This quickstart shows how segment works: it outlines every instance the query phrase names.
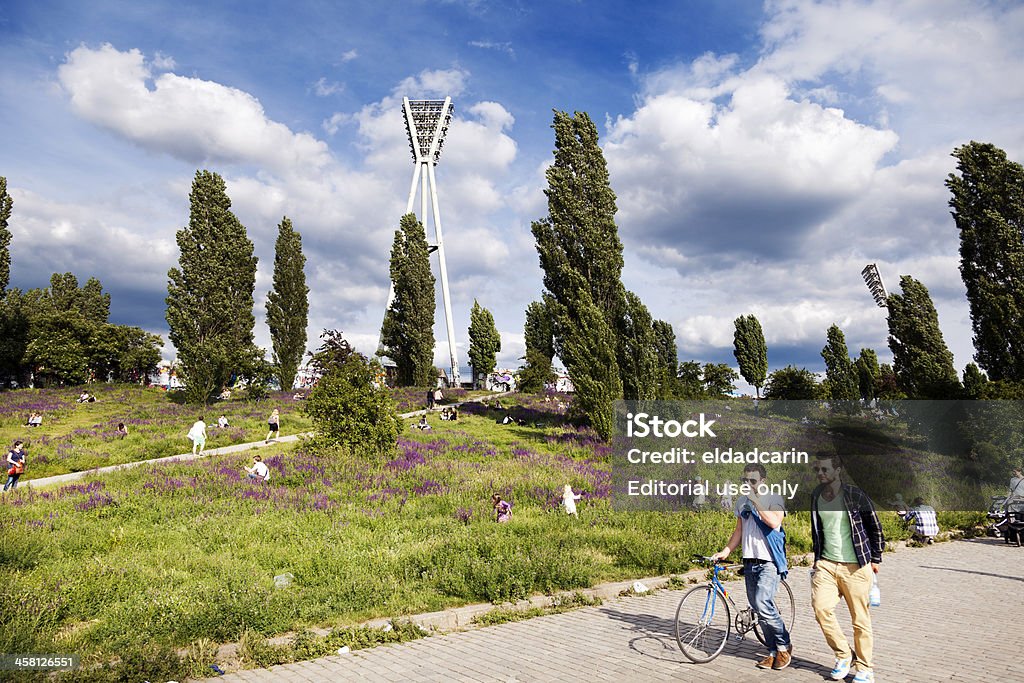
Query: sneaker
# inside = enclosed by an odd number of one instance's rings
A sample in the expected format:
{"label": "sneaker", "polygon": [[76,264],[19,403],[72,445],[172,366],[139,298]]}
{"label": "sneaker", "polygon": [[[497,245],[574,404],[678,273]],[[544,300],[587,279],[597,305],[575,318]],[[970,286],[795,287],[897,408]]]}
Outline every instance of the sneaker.
{"label": "sneaker", "polygon": [[792,658],[792,646],[787,651],[780,650],[777,654],[771,668],[775,670],[782,670],[790,665]]}
{"label": "sneaker", "polygon": [[852,661],[852,657],[848,658],[842,659],[837,659],[833,669],[830,673],[830,678],[833,680],[843,680],[849,673]]}
{"label": "sneaker", "polygon": [[853,679],[854,683],[870,683],[874,681],[874,676],[872,670],[858,670],[856,674]]}
{"label": "sneaker", "polygon": [[774,654],[769,654],[761,660],[755,666],[760,669],[772,669],[774,664],[776,655]]}

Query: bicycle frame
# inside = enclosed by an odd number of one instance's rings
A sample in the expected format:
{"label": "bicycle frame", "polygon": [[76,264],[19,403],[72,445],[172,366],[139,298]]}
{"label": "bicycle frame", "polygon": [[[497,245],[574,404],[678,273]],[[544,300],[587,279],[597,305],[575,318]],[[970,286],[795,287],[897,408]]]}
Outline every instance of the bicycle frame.
{"label": "bicycle frame", "polygon": [[[718,598],[713,598],[713,596],[721,595],[723,599],[727,600],[731,609],[736,610],[736,604],[730,595],[723,583],[719,580],[718,575],[722,569],[720,565],[716,564],[712,566],[713,574],[710,583],[714,590],[709,592],[705,607],[705,611],[702,618],[706,616],[708,622],[714,615],[715,604]],[[711,602],[710,609],[711,607],[710,615],[707,611],[708,607],[707,602]]]}

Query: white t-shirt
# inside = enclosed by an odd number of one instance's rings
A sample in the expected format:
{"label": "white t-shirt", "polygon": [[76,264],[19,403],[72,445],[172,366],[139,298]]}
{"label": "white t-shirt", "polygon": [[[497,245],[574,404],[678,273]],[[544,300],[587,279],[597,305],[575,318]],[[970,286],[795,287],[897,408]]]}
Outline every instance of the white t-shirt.
{"label": "white t-shirt", "polygon": [[259,461],[254,463],[252,470],[252,473],[260,477],[265,481],[269,478],[269,470],[267,465],[263,461]]}
{"label": "white t-shirt", "polygon": [[194,423],[188,434],[188,438],[194,441],[202,439],[205,439],[206,424],[200,420]]}
{"label": "white t-shirt", "polygon": [[[741,519],[742,533],[741,543],[742,547],[742,555],[744,559],[757,559],[771,561],[772,557],[765,538],[754,517],[756,510],[747,496],[740,496],[736,503],[735,514]],[[784,502],[780,495],[768,494],[759,499],[760,509],[768,511],[785,511]],[[743,517],[741,513],[748,508],[753,514]]]}

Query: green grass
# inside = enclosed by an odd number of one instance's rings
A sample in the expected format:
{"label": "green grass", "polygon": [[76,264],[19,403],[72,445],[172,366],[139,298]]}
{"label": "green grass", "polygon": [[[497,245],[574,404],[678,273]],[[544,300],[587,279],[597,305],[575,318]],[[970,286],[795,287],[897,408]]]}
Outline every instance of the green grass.
{"label": "green grass", "polygon": [[[267,434],[266,418],[274,407],[280,408],[283,435],[311,430],[311,421],[301,413],[301,402],[292,401],[291,394],[275,393],[268,400],[257,403],[235,399],[203,407],[181,405],[163,390],[131,385],[88,385],[98,398],[96,403],[76,404],[81,388],[29,389],[0,394],[0,443],[8,445],[18,438],[26,442],[27,465],[23,480],[27,480],[189,452],[193,445],[185,436],[195,420],[202,415],[208,425],[207,449],[263,439]],[[25,424],[30,413],[37,410],[43,414],[43,425],[37,428],[27,428]],[[216,428],[216,420],[222,414],[229,418],[230,428]],[[122,438],[115,433],[119,422],[127,424],[129,436]]]}
{"label": "green grass", "polygon": [[[454,424],[430,418],[435,431],[405,436],[392,459],[345,453],[309,453],[302,444],[277,444],[261,451],[272,472],[267,485],[252,484],[239,476],[249,455],[214,456],[198,461],[139,467],[52,490],[20,489],[6,496],[0,511],[0,652],[77,652],[91,668],[77,676],[148,678],[183,676],[203,665],[212,644],[242,640],[245,661],[260,665],[328,652],[337,640],[318,641],[307,634],[288,646],[267,645],[262,638],[318,627],[339,627],[356,644],[378,637],[353,626],[371,618],[405,616],[475,602],[510,602],[536,594],[579,590],[606,581],[685,572],[690,556],[720,550],[735,522],[729,512],[619,512],[610,508],[610,454],[588,431],[560,425],[560,416],[534,401],[522,400],[518,409],[549,427],[495,425],[493,413],[464,416]],[[810,550],[808,513],[796,513],[786,520],[791,553]],[[576,520],[556,507],[565,482],[586,493]],[[488,498],[495,491],[514,503],[511,523],[493,523]],[[908,535],[891,515],[882,515],[892,537]],[[296,577],[289,588],[276,589],[273,576],[287,572]],[[176,659],[173,648],[189,648],[190,656]]]}

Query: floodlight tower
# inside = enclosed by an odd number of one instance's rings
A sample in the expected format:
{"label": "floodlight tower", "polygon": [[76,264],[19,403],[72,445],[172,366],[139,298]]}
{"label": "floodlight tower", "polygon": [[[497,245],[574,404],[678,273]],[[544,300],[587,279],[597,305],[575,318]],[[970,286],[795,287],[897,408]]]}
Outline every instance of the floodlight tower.
{"label": "floodlight tower", "polygon": [[883,308],[887,308],[887,294],[876,264],[872,263],[865,266],[861,273],[867,286],[878,306]]}
{"label": "floodlight tower", "polygon": [[[437,252],[438,257],[449,351],[450,371],[450,382],[458,388],[461,381],[456,349],[441,221],[434,168],[439,160],[445,137],[453,115],[453,107],[450,96],[442,100],[411,100],[406,96],[403,100],[403,110],[406,128],[415,166],[408,199],[406,213],[413,213],[417,189],[420,188],[420,207],[419,218],[426,231],[429,200],[434,228],[434,243],[428,245],[430,252]],[[390,309],[394,296],[394,286],[392,281],[386,311]]]}

